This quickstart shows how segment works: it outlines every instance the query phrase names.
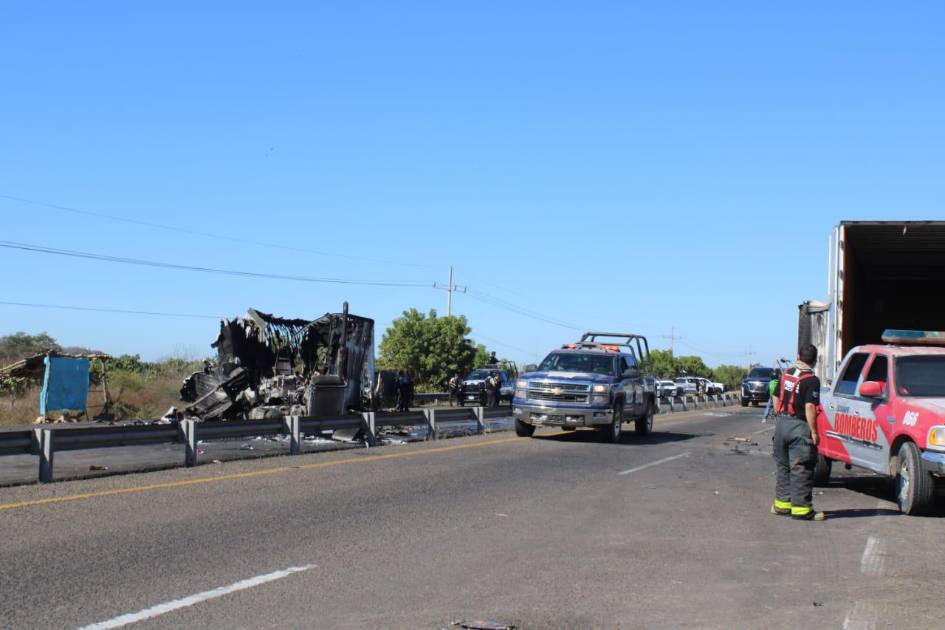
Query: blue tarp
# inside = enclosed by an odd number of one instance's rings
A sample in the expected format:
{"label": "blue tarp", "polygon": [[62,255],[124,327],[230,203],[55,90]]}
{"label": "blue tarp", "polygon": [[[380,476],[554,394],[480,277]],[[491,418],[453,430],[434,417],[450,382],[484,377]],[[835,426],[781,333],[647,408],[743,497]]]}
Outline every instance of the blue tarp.
{"label": "blue tarp", "polygon": [[45,373],[43,386],[40,396],[40,416],[46,416],[49,412],[60,411],[80,411],[85,412],[89,385],[89,358],[59,357],[46,355],[45,360]]}

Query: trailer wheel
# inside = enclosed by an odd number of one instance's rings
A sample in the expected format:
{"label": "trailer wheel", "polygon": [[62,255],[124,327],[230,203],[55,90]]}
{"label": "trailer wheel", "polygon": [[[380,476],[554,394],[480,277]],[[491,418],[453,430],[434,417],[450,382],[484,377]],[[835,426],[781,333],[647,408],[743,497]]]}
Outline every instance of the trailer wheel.
{"label": "trailer wheel", "polygon": [[527,423],[523,422],[516,418],[514,421],[515,432],[518,437],[532,437],[535,431],[535,426]]}
{"label": "trailer wheel", "polygon": [[901,512],[911,515],[919,515],[927,513],[933,504],[935,493],[935,482],[931,474],[926,471],[922,465],[918,449],[914,443],[907,441],[902,444],[899,450],[899,467],[897,475],[897,502]]}

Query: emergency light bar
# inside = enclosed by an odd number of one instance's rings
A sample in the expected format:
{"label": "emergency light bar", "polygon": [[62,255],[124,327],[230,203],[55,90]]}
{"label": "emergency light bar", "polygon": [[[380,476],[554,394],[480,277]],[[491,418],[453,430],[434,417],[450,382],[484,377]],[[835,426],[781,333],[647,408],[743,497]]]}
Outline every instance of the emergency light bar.
{"label": "emergency light bar", "polygon": [[945,332],[939,331],[922,331],[906,330],[886,329],[882,336],[882,341],[885,343],[905,345],[945,346]]}

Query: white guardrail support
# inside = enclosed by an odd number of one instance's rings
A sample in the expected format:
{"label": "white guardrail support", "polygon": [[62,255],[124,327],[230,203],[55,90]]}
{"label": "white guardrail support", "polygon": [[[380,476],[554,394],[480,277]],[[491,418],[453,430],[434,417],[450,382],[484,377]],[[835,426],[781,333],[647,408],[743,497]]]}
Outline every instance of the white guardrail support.
{"label": "white guardrail support", "polygon": [[34,430],[39,456],[39,482],[48,483],[53,481],[54,441],[54,435],[53,431],[49,429],[38,428]]}
{"label": "white guardrail support", "polygon": [[436,411],[435,407],[422,410],[426,418],[428,426],[428,440],[437,440],[436,429],[436,421],[435,419]]}
{"label": "white guardrail support", "polygon": [[283,419],[286,433],[290,436],[290,455],[298,455],[301,451],[301,437],[299,417],[297,416],[287,416]]}
{"label": "white guardrail support", "polygon": [[473,408],[476,417],[477,425],[477,433],[481,434],[485,433],[485,428],[484,407],[478,406]]}
{"label": "white guardrail support", "polygon": [[185,467],[193,467],[197,465],[197,438],[196,421],[192,420],[181,420],[180,426],[185,444],[185,456],[184,463]]}
{"label": "white guardrail support", "polygon": [[374,411],[360,413],[363,421],[363,430],[366,442],[368,446],[373,447],[377,445],[375,421],[376,417]]}

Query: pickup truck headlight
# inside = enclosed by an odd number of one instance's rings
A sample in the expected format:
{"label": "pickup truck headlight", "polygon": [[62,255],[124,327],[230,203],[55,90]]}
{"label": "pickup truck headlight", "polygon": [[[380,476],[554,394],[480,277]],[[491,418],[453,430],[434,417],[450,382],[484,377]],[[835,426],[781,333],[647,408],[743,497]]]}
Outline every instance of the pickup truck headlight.
{"label": "pickup truck headlight", "polygon": [[604,384],[598,384],[593,386],[592,391],[594,393],[609,393],[609,386]]}
{"label": "pickup truck headlight", "polygon": [[517,380],[515,386],[516,389],[522,390],[526,389],[528,385],[528,381],[526,380]]}
{"label": "pickup truck headlight", "polygon": [[945,426],[939,425],[938,426],[934,426],[929,429],[927,440],[927,448],[930,449],[940,451],[945,451]]}

